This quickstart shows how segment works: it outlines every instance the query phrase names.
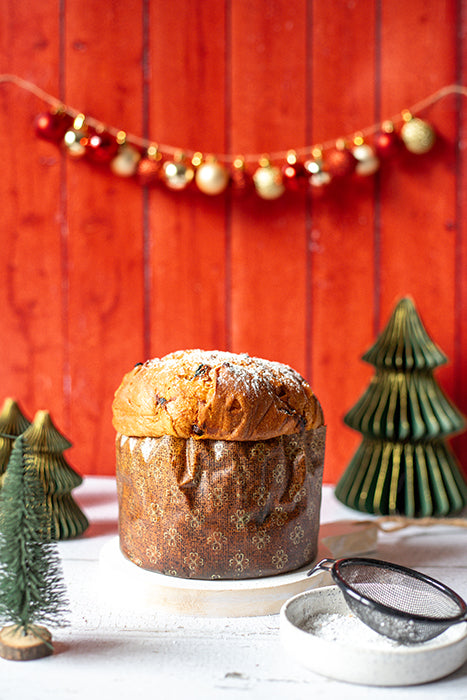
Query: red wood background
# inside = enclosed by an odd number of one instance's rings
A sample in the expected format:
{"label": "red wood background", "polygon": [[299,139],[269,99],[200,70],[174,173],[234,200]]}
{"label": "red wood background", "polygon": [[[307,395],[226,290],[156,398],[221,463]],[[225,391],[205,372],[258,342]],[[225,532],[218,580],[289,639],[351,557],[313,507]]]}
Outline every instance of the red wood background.
{"label": "red wood background", "polygon": [[[114,470],[111,400],[123,374],[138,361],[184,347],[231,349],[289,363],[308,379],[324,406],[328,428],[325,481],[336,482],[361,439],[341,419],[366,387],[373,370],[360,361],[401,296],[412,295],[430,334],[451,360],[436,376],[454,403],[467,415],[467,276],[466,177],[467,99],[451,94],[419,114],[434,126],[439,136],[434,151],[422,156],[402,155],[390,161],[375,177],[348,179],[317,197],[306,191],[268,202],[252,194],[209,197],[196,192],[173,192],[162,186],[147,188],[81,160],[72,160],[54,145],[35,137],[33,118],[49,106],[39,98],[9,82],[0,83],[0,142],[3,164],[0,180],[0,397],[15,396],[28,416],[45,407],[74,445],[66,456],[82,474],[112,474]],[[129,132],[191,151],[239,154],[264,153],[326,142],[389,118],[446,85],[466,82],[467,51],[462,38],[467,30],[466,0],[415,0],[395,7],[391,0],[357,0],[352,3],[303,0],[200,0],[87,2],[50,0],[44,3],[0,0],[0,73],[18,75],[88,115]],[[453,448],[467,472],[467,436],[454,438]]]}

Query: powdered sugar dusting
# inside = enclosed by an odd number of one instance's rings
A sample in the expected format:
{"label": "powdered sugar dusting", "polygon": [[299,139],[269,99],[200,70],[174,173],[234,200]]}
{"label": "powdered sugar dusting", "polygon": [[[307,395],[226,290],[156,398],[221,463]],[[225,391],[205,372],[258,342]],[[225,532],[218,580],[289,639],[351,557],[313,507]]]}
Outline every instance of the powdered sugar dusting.
{"label": "powdered sugar dusting", "polygon": [[[305,631],[324,640],[343,644],[355,647],[371,645],[372,648],[386,649],[395,648],[408,648],[406,645],[382,635],[370,628],[354,615],[350,613],[346,615],[335,613],[318,613],[309,617],[301,622],[299,627]],[[444,640],[448,640],[452,632],[452,628],[447,630],[441,635],[430,640],[417,644],[416,648],[439,645]],[[410,645],[412,649],[415,645]]]}
{"label": "powdered sugar dusting", "polygon": [[184,364],[189,366],[194,374],[202,366],[213,368],[225,367],[236,384],[239,392],[246,391],[258,395],[267,390],[269,385],[273,385],[279,383],[283,385],[285,391],[301,391],[304,381],[300,374],[287,365],[277,362],[255,357],[251,357],[247,354],[238,354],[225,351],[208,351],[195,349],[184,351],[178,351],[161,358],[155,358],[144,363],[149,367],[155,364],[160,364],[168,372],[177,372],[180,361],[183,357]]}

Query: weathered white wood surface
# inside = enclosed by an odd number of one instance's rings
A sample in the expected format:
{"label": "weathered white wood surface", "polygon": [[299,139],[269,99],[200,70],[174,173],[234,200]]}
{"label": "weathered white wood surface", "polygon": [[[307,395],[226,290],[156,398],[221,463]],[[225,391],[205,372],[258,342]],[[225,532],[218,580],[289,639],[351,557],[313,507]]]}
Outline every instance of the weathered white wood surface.
{"label": "weathered white wood surface", "polygon": [[[333,700],[337,697],[353,700],[369,698],[407,700],[429,699],[458,700],[467,698],[467,664],[448,678],[427,685],[404,688],[374,688],[347,684],[327,679],[304,669],[285,653],[280,644],[278,615],[255,617],[217,618],[180,616],[151,610],[149,614],[138,608],[115,606],[99,593],[98,561],[102,546],[117,534],[117,510],[115,481],[110,478],[88,478],[74,494],[92,524],[84,538],[59,544],[72,612],[70,627],[53,631],[55,654],[45,659],[23,662],[0,660],[1,698],[48,700],[53,696],[65,700],[81,697],[87,700],[126,700],[132,696],[227,700],[243,699],[270,700],[282,698]],[[428,529],[414,528],[391,534],[379,534],[376,556],[420,569],[444,581],[467,599],[467,529],[436,526]],[[321,522],[365,517],[346,508],[337,502],[330,487],[324,487]]]}

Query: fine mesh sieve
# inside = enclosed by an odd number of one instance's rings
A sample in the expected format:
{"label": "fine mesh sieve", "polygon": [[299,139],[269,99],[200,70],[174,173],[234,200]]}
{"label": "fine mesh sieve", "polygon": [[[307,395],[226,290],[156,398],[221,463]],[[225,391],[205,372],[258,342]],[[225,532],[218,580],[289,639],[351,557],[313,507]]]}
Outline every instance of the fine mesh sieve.
{"label": "fine mesh sieve", "polygon": [[413,644],[423,642],[438,636],[450,626],[467,620],[467,605],[459,595],[442,583],[415,570],[384,561],[366,558],[350,557],[335,560],[331,559],[322,559],[307,575],[311,575],[319,570],[326,570],[330,572],[334,581],[342,592],[347,604],[354,614],[375,631],[403,644]]}

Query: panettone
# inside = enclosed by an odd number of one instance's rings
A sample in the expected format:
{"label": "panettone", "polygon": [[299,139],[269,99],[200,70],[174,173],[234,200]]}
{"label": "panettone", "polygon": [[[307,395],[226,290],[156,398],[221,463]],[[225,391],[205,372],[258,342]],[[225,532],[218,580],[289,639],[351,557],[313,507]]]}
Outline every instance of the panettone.
{"label": "panettone", "polygon": [[116,443],[120,546],[127,557],[143,568],[175,576],[204,579],[217,578],[229,579],[267,576],[294,570],[311,562],[316,555],[324,453],[325,429],[321,407],[307,382],[295,371],[286,365],[228,352],[189,350],[176,352],[138,365],[124,377],[113,401],[113,423],[117,433]]}

